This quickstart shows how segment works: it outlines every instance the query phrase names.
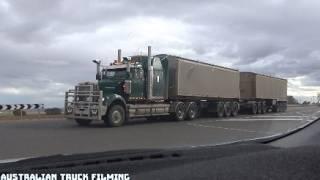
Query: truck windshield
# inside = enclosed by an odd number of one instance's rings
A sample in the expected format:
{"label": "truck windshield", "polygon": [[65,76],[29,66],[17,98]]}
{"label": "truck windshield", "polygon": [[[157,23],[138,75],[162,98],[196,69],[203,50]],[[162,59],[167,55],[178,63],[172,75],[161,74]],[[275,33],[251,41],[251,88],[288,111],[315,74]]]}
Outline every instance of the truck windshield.
{"label": "truck windshield", "polygon": [[125,78],[127,77],[127,73],[126,69],[108,69],[104,71],[103,76],[106,78],[114,78],[118,79]]}

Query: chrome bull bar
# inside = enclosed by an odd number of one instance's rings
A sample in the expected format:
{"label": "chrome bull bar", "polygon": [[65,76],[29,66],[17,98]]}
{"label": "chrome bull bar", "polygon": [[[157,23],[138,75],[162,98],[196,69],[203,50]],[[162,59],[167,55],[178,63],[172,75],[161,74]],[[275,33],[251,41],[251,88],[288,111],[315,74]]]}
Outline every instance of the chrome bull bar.
{"label": "chrome bull bar", "polygon": [[[96,91],[92,90],[88,91],[70,90],[65,93],[65,98],[64,113],[66,118],[71,119],[84,119],[97,120],[101,120],[106,111],[106,108],[103,108],[103,92],[101,91]],[[90,85],[82,85],[79,87],[88,86],[92,86]],[[78,86],[76,86],[76,90]]]}

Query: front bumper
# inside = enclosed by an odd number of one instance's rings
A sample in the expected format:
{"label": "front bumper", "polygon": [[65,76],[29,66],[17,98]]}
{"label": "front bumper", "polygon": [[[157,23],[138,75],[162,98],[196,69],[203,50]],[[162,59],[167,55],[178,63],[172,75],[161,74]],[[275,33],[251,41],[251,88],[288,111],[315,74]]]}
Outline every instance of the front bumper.
{"label": "front bumper", "polygon": [[[104,113],[105,115],[106,106],[103,106],[103,105],[99,107],[97,106],[93,106],[94,108],[90,107],[92,106],[86,106],[84,109],[83,107],[79,108],[79,105],[75,105],[78,104],[82,104],[80,103],[75,103],[72,107],[72,112],[70,113],[66,112],[65,114],[65,118],[70,119],[83,119],[98,120],[102,120],[102,117]],[[93,112],[95,113],[92,113]]]}
{"label": "front bumper", "polygon": [[[92,91],[94,90],[86,91],[80,91],[70,90],[66,92],[65,97],[65,106],[64,110],[65,118],[70,119],[81,119],[98,120],[98,121],[102,120],[102,116],[105,115],[106,111],[106,106],[103,105],[103,96],[102,91]],[[78,101],[78,99],[82,99],[82,101]],[[87,99],[84,102],[83,99]]]}

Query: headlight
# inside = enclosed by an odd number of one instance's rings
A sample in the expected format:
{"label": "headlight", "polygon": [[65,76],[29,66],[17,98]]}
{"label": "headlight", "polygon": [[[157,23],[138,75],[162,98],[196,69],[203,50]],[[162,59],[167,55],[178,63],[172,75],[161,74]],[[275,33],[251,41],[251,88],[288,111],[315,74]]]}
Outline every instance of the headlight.
{"label": "headlight", "polygon": [[91,113],[94,115],[97,115],[98,111],[97,109],[91,109]]}
{"label": "headlight", "polygon": [[67,105],[67,109],[66,109],[68,113],[72,113],[73,109],[73,107],[69,105],[68,107]]}

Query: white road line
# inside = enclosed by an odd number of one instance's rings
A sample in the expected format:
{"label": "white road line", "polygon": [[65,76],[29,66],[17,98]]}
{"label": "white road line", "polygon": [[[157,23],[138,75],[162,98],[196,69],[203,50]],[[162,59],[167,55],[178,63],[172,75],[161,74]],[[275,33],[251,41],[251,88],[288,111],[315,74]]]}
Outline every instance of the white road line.
{"label": "white road line", "polygon": [[302,116],[306,116],[308,115],[301,112],[296,112],[296,114],[298,114]]}
{"label": "white road line", "polygon": [[296,118],[300,117],[298,118],[305,117],[310,117],[308,116],[284,116],[278,115],[272,116],[266,116],[260,115],[262,116],[258,115],[260,116],[245,116],[249,118],[252,117],[265,117],[269,118],[270,117],[270,118],[274,117],[278,117],[281,118],[279,117],[284,118],[293,118],[298,117]]}
{"label": "white road line", "polygon": [[197,127],[211,128],[220,129],[235,131],[245,132],[254,133],[269,134],[276,134],[273,132],[263,132],[251,130],[245,129],[233,128],[229,128],[218,126],[209,125],[205,125],[193,123],[186,123],[189,125]]}
{"label": "white road line", "polygon": [[301,119],[301,118],[299,119],[225,119],[215,120],[218,121],[222,121],[226,122],[230,121],[231,122],[235,122],[240,121],[238,122],[244,121],[246,122],[251,121],[311,121],[309,120]]}

